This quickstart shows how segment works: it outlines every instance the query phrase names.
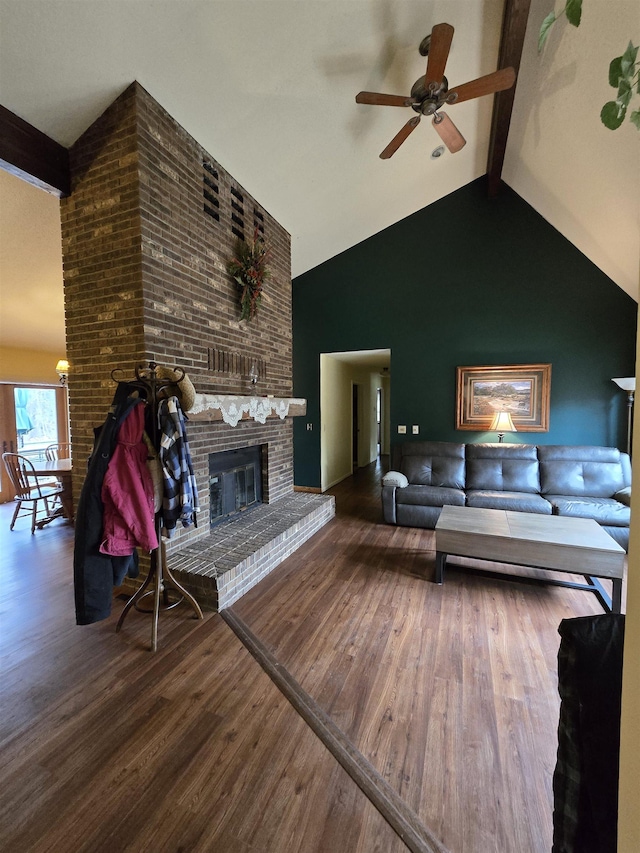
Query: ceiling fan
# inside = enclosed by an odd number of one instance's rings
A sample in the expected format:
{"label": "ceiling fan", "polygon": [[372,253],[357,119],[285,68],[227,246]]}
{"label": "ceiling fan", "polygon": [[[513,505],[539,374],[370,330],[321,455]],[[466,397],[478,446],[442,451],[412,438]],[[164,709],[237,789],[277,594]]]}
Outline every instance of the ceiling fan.
{"label": "ceiling fan", "polygon": [[446,22],[434,26],[430,34],[423,39],[419,47],[420,55],[428,57],[426,73],[415,82],[409,96],[391,95],[364,91],[357,94],[355,102],[363,104],[410,107],[418,114],[409,120],[379,155],[383,159],[390,158],[420,122],[422,115],[431,116],[433,125],[450,152],[455,153],[465,146],[466,141],[456,126],[441,109],[445,104],[450,105],[508,89],[515,83],[516,74],[512,67],[504,68],[449,90],[444,72],[455,28]]}

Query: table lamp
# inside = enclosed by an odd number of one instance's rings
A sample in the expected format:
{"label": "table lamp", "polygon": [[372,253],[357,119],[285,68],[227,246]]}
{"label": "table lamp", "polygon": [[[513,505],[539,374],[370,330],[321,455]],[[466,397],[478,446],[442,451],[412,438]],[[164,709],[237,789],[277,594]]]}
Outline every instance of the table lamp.
{"label": "table lamp", "polygon": [[517,431],[509,412],[496,412],[489,429],[498,433],[498,439],[501,444],[503,441],[504,433]]}

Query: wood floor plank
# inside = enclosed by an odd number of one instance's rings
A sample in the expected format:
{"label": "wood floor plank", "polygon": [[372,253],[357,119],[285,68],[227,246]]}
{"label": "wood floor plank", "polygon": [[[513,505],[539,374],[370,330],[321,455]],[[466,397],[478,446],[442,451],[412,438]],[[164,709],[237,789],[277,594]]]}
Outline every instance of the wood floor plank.
{"label": "wood floor plank", "polygon": [[[390,527],[380,522],[378,493],[372,488],[369,508],[358,512],[349,496],[336,486],[337,514],[335,529],[320,534],[329,562],[309,562],[299,553],[279,569],[268,591],[257,589],[233,606],[382,774],[419,810],[420,817],[452,851],[512,853],[547,851],[551,847],[552,776],[555,759],[558,701],[556,680],[557,632],[560,619],[599,611],[595,597],[584,592],[470,575],[452,565],[442,588],[433,584],[434,532]],[[289,633],[282,631],[278,611],[286,599]],[[325,610],[339,615],[334,622],[316,613],[321,599]],[[378,604],[368,598],[372,584],[377,588]],[[310,591],[312,606],[305,611],[305,589]],[[335,556],[336,547],[344,550],[343,565]]]}
{"label": "wood floor plank", "polygon": [[[0,506],[0,601],[2,672],[0,703],[0,848],[11,853],[157,851],[223,851],[227,853],[406,853],[407,847],[265,674],[218,614],[207,614],[201,622],[177,610],[161,614],[159,652],[149,653],[149,617],[132,612],[119,635],[113,630],[123,602],[115,599],[112,618],[91,626],[75,626],[71,562],[73,529],[56,523],[31,536],[28,528],[7,532],[11,507]],[[454,853],[547,853],[551,846],[552,779],[557,741],[557,657],[560,620],[600,612],[596,597],[580,591],[473,575],[452,560],[443,586],[434,585],[434,532],[384,525],[380,508],[380,465],[372,465],[332,489],[337,501],[337,517],[234,605],[234,611],[425,825]]]}

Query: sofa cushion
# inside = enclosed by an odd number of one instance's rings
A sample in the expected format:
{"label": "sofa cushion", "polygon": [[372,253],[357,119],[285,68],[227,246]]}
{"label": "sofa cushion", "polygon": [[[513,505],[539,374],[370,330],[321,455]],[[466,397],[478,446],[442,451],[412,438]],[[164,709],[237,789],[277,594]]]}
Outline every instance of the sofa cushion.
{"label": "sofa cushion", "polygon": [[526,492],[517,492],[486,489],[488,490],[468,490],[466,497],[466,506],[475,507],[535,513],[548,515],[552,515],[552,506],[549,502],[539,495]]}
{"label": "sofa cushion", "polygon": [[490,443],[492,444],[467,445],[466,488],[474,490],[510,491],[517,492],[540,493],[539,465],[536,445]]}
{"label": "sofa cushion", "polygon": [[550,494],[566,496],[611,497],[619,490],[630,484],[630,479],[627,475],[625,454],[621,454],[617,448],[596,447],[546,446],[538,446],[538,452],[540,463],[541,491],[545,495]]}
{"label": "sofa cushion", "polygon": [[629,527],[630,522],[630,508],[612,498],[596,498],[554,495],[547,495],[546,497],[553,507],[554,514],[571,517],[582,518],[592,518],[602,525]]}
{"label": "sofa cushion", "polygon": [[404,488],[396,490],[396,502],[398,506],[403,505],[417,505],[437,507],[441,507],[444,505],[450,505],[465,506],[465,494],[462,490],[436,486],[410,485]]}
{"label": "sofa cushion", "polygon": [[461,489],[465,487],[465,445],[446,442],[409,442],[403,445],[401,459],[393,466],[406,476],[411,484],[417,485],[436,486]]}

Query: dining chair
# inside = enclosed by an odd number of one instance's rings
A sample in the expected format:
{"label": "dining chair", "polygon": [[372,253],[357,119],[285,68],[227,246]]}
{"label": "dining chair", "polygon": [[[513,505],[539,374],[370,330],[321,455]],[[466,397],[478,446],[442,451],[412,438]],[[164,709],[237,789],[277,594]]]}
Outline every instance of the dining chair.
{"label": "dining chair", "polygon": [[44,484],[37,476],[32,462],[27,458],[19,454],[7,452],[2,454],[2,458],[4,465],[15,491],[14,499],[17,503],[9,529],[12,530],[24,504],[30,504],[31,522],[31,533],[35,533],[39,503],[42,502],[46,516],[50,514],[49,500],[61,494],[63,486],[56,484],[52,485]]}
{"label": "dining chair", "polygon": [[[45,457],[47,461],[56,461],[60,459],[67,459],[71,457],[71,443],[62,442],[48,445],[45,449]],[[47,487],[58,485],[63,486],[62,481],[58,478],[45,482]],[[62,506],[62,502],[59,496],[55,500],[56,506]]]}
{"label": "dining chair", "polygon": [[55,461],[59,459],[70,458],[71,454],[71,443],[56,443],[48,445],[45,449],[45,456],[47,461]]}

